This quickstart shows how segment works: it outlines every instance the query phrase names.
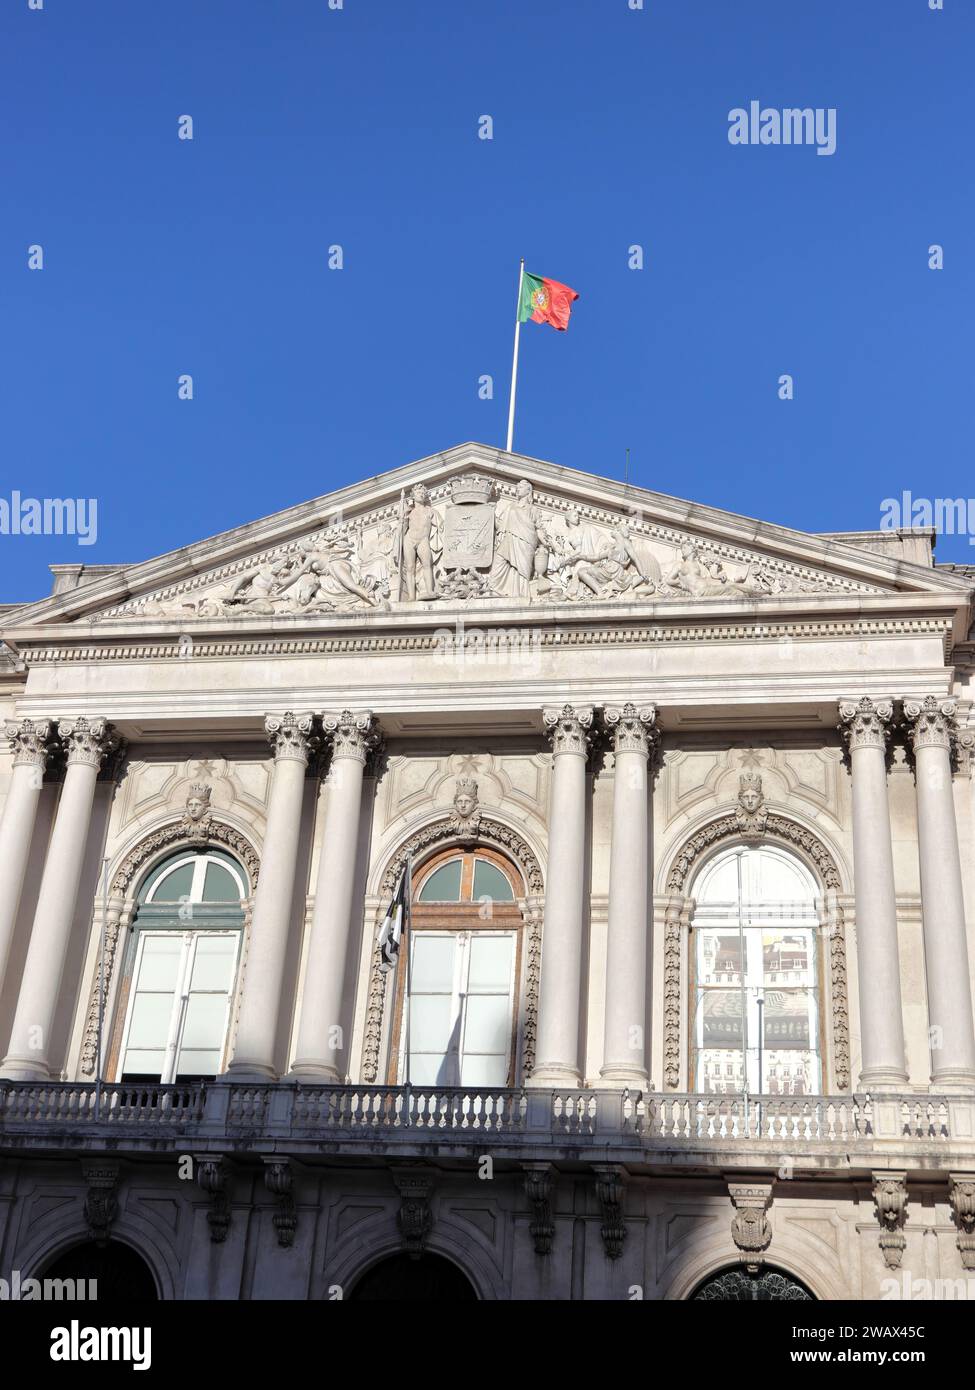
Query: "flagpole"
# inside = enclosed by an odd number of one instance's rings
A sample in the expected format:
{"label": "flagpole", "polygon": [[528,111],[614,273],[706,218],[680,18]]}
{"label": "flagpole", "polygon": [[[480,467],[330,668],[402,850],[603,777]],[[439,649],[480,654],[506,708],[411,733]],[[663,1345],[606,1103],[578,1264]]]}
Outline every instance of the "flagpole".
{"label": "flagpole", "polygon": [[520,311],[524,272],[524,258],[521,258],[520,264],[516,310],[512,371],[509,401],[509,408],[506,449],[508,453],[512,452],[518,364],[520,333]]}

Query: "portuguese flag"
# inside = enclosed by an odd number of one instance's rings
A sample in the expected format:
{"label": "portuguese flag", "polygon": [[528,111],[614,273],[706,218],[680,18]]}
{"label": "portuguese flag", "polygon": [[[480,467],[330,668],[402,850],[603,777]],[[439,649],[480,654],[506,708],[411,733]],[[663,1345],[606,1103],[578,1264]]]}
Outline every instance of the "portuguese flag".
{"label": "portuguese flag", "polygon": [[552,279],[534,276],[524,271],[518,315],[519,322],[530,320],[537,323],[548,323],[562,332],[567,328],[573,301],[579,298],[578,293],[566,285]]}

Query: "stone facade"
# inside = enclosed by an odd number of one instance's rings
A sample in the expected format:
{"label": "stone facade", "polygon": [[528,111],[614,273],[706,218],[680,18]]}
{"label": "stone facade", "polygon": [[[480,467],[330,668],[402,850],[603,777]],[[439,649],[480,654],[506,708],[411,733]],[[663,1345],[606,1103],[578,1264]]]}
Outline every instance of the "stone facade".
{"label": "stone facade", "polygon": [[[8,745],[0,786],[0,1267],[38,1275],[77,1247],[136,1251],[161,1298],[351,1298],[386,1261],[445,1259],[479,1299],[689,1298],[727,1272],[784,1276],[785,1297],[878,1298],[891,1278],[959,1280],[975,1269],[975,1036],[972,999],[975,925],[973,572],[936,565],[924,534],[809,535],[468,444],[143,564],[60,574],[50,599],[2,610],[0,688]],[[405,962],[384,970],[377,930],[404,871],[415,884],[414,939],[452,942],[458,1027],[472,1028],[473,942],[509,942],[510,990],[500,1043],[452,1043],[422,1082],[404,1068],[428,1066],[421,1006],[405,1007]],[[139,1042],[149,940],[166,941],[181,960],[171,1031]],[[226,992],[194,983],[202,939],[228,943]],[[437,865],[456,865],[460,896],[424,899],[420,887]],[[153,886],[175,865],[182,891],[169,911]],[[227,1004],[215,1050],[190,1036]],[[228,897],[202,889],[207,864],[238,885]],[[803,884],[783,907],[768,884]]]}

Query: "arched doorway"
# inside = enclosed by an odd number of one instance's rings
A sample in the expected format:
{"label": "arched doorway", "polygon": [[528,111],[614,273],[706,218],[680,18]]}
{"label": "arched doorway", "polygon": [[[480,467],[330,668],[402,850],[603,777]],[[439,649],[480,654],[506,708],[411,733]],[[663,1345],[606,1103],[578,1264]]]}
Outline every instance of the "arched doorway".
{"label": "arched doorway", "polygon": [[58,1255],[43,1271],[42,1278],[63,1280],[84,1281],[91,1297],[92,1281],[96,1284],[98,1301],[135,1301],[140,1302],[159,1301],[154,1277],[147,1263],[135,1250],[121,1242],[111,1241],[102,1246],[90,1241],[72,1247]]}
{"label": "arched doorway", "polygon": [[369,1269],[354,1287],[349,1298],[358,1301],[477,1301],[477,1294],[469,1280],[457,1266],[445,1258],[432,1254],[423,1254],[417,1259],[405,1254],[397,1254],[381,1260]]}
{"label": "arched doorway", "polygon": [[795,1277],[773,1269],[763,1269],[754,1276],[739,1268],[732,1268],[713,1274],[700,1284],[691,1296],[693,1301],[813,1301],[813,1295]]}

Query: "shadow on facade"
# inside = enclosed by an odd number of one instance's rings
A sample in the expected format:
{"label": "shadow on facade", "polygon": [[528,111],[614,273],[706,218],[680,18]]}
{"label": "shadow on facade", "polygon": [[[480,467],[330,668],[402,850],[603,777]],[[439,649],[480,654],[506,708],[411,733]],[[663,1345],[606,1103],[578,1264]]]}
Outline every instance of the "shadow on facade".
{"label": "shadow on facade", "polygon": [[472,1284],[456,1265],[442,1256],[427,1253],[416,1259],[404,1254],[397,1254],[381,1260],[367,1271],[354,1287],[349,1296],[352,1301],[477,1301],[477,1294]]}
{"label": "shadow on facade", "polygon": [[97,1302],[124,1301],[159,1301],[154,1277],[147,1263],[135,1250],[122,1242],[111,1241],[102,1246],[90,1241],[70,1247],[57,1256],[44,1270],[41,1277],[48,1279],[83,1281],[97,1281]]}

